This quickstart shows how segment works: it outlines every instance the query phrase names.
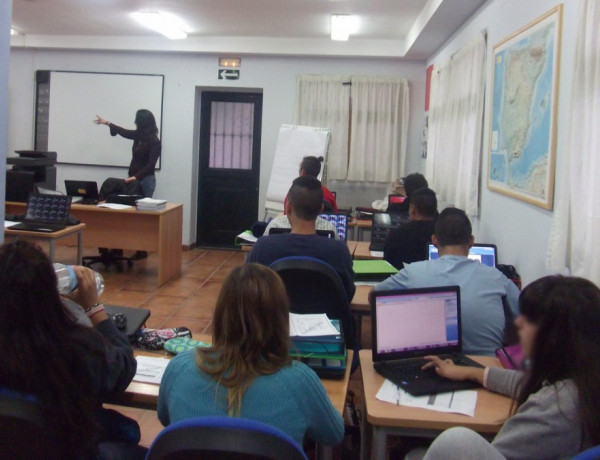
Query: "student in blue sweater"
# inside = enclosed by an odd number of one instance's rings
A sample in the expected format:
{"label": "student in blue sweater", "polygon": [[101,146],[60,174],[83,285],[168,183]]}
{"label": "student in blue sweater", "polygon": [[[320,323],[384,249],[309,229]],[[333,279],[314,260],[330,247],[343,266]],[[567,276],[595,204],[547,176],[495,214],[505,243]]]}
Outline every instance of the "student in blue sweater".
{"label": "student in blue sweater", "polygon": [[158,418],[166,426],[180,420],[196,416],[230,416],[254,419],[271,425],[287,433],[301,445],[305,435],[322,444],[331,445],[339,443],[343,439],[344,427],[342,417],[332,404],[320,380],[312,370],[302,363],[289,359],[289,307],[285,289],[279,276],[269,268],[256,264],[246,264],[233,269],[224,281],[217,303],[214,316],[213,347],[181,353],[171,360],[161,382],[158,403]]}

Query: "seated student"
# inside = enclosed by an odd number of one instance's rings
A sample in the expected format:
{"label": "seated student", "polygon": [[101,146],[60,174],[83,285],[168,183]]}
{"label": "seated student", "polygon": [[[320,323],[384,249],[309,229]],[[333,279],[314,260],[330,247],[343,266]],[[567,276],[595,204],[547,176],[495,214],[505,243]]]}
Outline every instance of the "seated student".
{"label": "seated student", "polygon": [[[105,399],[126,389],[136,372],[136,363],[131,346],[126,336],[119,332],[98,302],[94,273],[88,268],[74,267],[79,286],[69,297],[83,308],[90,320],[91,328],[77,324],[74,316],[64,305],[57,288],[57,280],[52,264],[40,248],[24,241],[17,241],[0,245],[0,375],[0,390],[4,394],[36,397],[51,438],[56,439],[65,458],[144,458],[145,449],[138,446],[140,431],[136,422],[117,413],[101,408]],[[114,438],[109,433],[119,432],[119,427],[129,431],[127,436]],[[107,444],[103,441],[130,442],[118,444]]]}
{"label": "seated student", "polygon": [[439,259],[411,263],[396,274],[376,286],[375,290],[403,289],[452,285],[460,285],[463,350],[466,354],[483,355],[494,355],[496,349],[502,345],[506,324],[518,315],[518,302],[519,292],[516,286],[497,269],[468,258],[469,250],[474,241],[471,224],[464,211],[454,208],[447,208],[440,213],[435,224],[435,232],[432,238],[433,243],[439,250]]}
{"label": "seated student", "polygon": [[389,206],[385,212],[389,213],[408,214],[411,201],[412,193],[418,189],[425,187],[428,187],[428,182],[422,174],[418,173],[412,173],[405,177],[404,182],[404,187],[406,198],[402,203],[395,203]]}
{"label": "seated student", "polygon": [[[304,157],[299,167],[299,176],[309,176],[317,178],[321,170],[321,164],[325,159],[322,157],[308,156]],[[338,209],[335,196],[325,186],[321,184],[323,195],[324,212],[338,213]],[[284,201],[284,214],[286,214],[286,206],[288,199],[287,195]]]}
{"label": "seated student", "polygon": [[[291,229],[291,225],[289,219],[287,215],[280,215],[270,221],[265,228],[264,235],[269,235],[272,228],[282,228]],[[315,222],[315,226],[316,230],[328,231],[332,231],[335,235],[335,239],[340,239],[334,224],[322,218],[317,218]]]}
{"label": "seated student", "polygon": [[429,188],[423,187],[413,192],[409,208],[409,222],[397,228],[392,229],[388,235],[384,249],[384,259],[398,269],[402,269],[405,264],[428,259],[428,245],[434,232],[435,219],[438,215],[436,193]]}
{"label": "seated student", "polygon": [[524,289],[520,298],[521,315],[516,320],[523,354],[531,360],[526,372],[494,368],[478,369],[458,366],[435,357],[429,357],[438,374],[454,380],[476,380],[490,390],[512,397],[516,400],[515,410],[495,437],[491,444],[473,431],[462,428],[454,428],[444,433],[434,442],[425,456],[427,460],[447,459],[450,452],[453,458],[476,459],[547,459],[570,458],[582,451],[600,443],[600,336],[600,290],[588,280],[568,277],[550,276],[535,281]]}
{"label": "seated student", "polygon": [[253,262],[268,266],[275,261],[281,258],[291,256],[307,256],[316,258],[332,266],[340,276],[349,300],[353,298],[355,292],[353,266],[351,257],[346,242],[327,238],[316,234],[315,222],[323,207],[322,200],[322,191],[320,182],[312,176],[301,176],[294,180],[293,184],[288,193],[289,200],[286,204],[287,216],[291,224],[291,233],[264,236],[258,239],[248,257],[247,262]]}
{"label": "seated student", "polygon": [[277,274],[268,268],[257,264],[246,264],[234,268],[224,280],[217,302],[213,320],[214,328],[211,348],[201,348],[181,353],[169,362],[161,382],[158,403],[158,418],[166,426],[180,420],[196,416],[228,416],[253,419],[273,426],[287,433],[301,445],[306,434],[317,442],[333,446],[343,439],[344,425],[341,416],[333,406],[319,378],[309,367],[298,361],[292,361],[289,354],[289,307],[285,287]]}

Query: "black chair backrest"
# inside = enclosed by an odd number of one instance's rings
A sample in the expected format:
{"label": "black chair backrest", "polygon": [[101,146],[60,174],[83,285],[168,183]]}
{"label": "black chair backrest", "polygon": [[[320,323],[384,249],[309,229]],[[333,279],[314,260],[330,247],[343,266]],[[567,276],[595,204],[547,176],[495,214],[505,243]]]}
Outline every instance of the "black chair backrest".
{"label": "black chair backrest", "polygon": [[271,263],[270,268],[279,274],[283,281],[290,301],[290,311],[294,313],[306,314],[319,313],[326,313],[330,319],[338,319],[342,325],[346,346],[353,349],[356,341],[354,319],[350,312],[350,307],[344,287],[338,274],[331,266],[320,260],[309,257],[286,257]]}
{"label": "black chair backrest", "polygon": [[29,460],[46,459],[57,459],[62,458],[59,447],[49,434],[37,403],[16,397],[0,395],[0,458]]}
{"label": "black chair backrest", "polygon": [[146,460],[187,460],[191,459],[218,460],[304,460],[303,455],[292,445],[281,438],[271,434],[228,427],[215,426],[215,427],[206,426],[200,427],[190,426],[179,428],[159,435],[147,455]]}

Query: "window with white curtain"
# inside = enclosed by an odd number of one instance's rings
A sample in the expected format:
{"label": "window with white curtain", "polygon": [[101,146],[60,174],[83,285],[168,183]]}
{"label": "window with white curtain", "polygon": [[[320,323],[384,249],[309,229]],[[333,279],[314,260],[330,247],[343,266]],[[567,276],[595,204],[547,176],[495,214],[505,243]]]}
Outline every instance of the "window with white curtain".
{"label": "window with white curtain", "polygon": [[600,132],[600,57],[598,51],[600,47],[600,3],[596,0],[583,0],[580,4],[573,75],[573,82],[570,113],[564,118],[569,122],[568,128],[567,147],[565,151],[562,180],[558,185],[557,203],[549,245],[548,264],[550,269],[558,271],[569,270],[572,275],[588,278],[600,286],[600,259],[597,254],[600,243]]}
{"label": "window with white curtain", "polygon": [[339,180],[383,182],[392,182],[403,175],[406,152],[409,104],[408,82],[405,78],[387,77],[368,77],[312,75],[299,75],[298,80],[294,124],[330,128],[331,138],[327,159],[327,179]]}
{"label": "window with white curtain", "polygon": [[252,169],[252,154],[254,111],[254,104],[250,103],[213,101],[211,107],[210,149],[209,168],[242,169]]}
{"label": "window with white curtain", "polygon": [[430,187],[436,191],[439,201],[463,209],[469,216],[477,216],[479,211],[480,162],[482,147],[482,131],[485,91],[486,40],[482,33],[476,41],[457,52],[450,61],[435,67],[432,75],[428,125],[426,174]]}

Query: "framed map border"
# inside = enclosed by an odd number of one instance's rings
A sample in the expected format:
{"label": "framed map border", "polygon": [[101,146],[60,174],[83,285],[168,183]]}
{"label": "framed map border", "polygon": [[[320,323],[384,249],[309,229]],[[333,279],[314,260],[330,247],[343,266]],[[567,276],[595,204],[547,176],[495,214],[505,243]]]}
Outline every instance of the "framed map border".
{"label": "framed map border", "polygon": [[[492,66],[491,95],[488,148],[488,168],[487,175],[488,189],[501,193],[548,210],[553,210],[556,151],[556,128],[558,101],[558,94],[560,71],[562,24],[562,4],[559,4],[552,9],[494,45],[493,52]],[[552,106],[550,114],[548,165],[549,172],[545,186],[546,194],[545,198],[539,198],[516,187],[511,187],[500,181],[491,180],[491,163],[494,108],[494,102],[495,66],[498,49],[502,47],[500,51],[530,35],[534,26],[549,18],[555,22],[554,59],[552,97]]]}

